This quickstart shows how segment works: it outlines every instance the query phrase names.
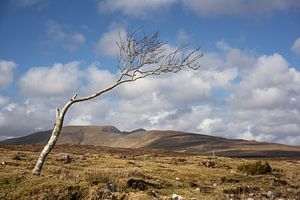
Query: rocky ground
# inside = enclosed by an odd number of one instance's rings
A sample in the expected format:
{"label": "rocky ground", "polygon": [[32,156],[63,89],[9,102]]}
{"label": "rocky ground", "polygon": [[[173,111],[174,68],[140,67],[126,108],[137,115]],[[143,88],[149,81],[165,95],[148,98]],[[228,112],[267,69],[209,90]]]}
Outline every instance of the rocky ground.
{"label": "rocky ground", "polygon": [[34,176],[31,172],[42,146],[37,145],[0,145],[0,199],[130,199],[228,199],[300,199],[300,160],[267,160],[272,170],[261,174],[251,174],[240,170],[240,166],[254,163],[257,161],[239,158],[207,157],[192,154],[155,150],[110,148],[74,145],[58,145],[49,156],[40,176]]}

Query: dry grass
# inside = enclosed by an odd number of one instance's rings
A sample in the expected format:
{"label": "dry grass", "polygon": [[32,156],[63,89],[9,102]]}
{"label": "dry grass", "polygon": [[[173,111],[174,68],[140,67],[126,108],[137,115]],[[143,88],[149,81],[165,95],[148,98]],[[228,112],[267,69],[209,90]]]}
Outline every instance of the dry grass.
{"label": "dry grass", "polygon": [[[247,163],[254,163],[254,160],[224,158],[219,157],[213,161],[215,163],[213,167],[208,167],[204,164],[209,162],[209,158],[192,154],[183,154],[165,151],[137,149],[122,149],[87,146],[61,145],[55,148],[54,152],[50,154],[40,176],[33,176],[31,172],[41,146],[0,146],[0,162],[4,162],[0,167],[0,199],[169,199],[175,193],[190,199],[246,199],[250,197],[256,199],[268,198],[273,191],[276,198],[299,199],[300,193],[300,160],[267,160],[273,169],[272,173],[264,175],[248,175],[237,171],[238,166]],[[68,153],[72,159],[71,163],[62,163],[59,158]]]}

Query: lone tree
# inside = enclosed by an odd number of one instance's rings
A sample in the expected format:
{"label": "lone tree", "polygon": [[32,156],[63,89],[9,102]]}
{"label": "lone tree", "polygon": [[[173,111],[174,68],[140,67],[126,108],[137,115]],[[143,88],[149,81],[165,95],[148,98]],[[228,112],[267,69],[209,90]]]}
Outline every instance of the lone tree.
{"label": "lone tree", "polygon": [[35,166],[33,170],[33,174],[39,175],[47,156],[51,151],[55,144],[62,129],[65,116],[68,110],[73,104],[90,100],[95,98],[111,90],[124,83],[131,82],[151,76],[158,76],[164,73],[176,73],[185,68],[190,68],[194,70],[199,69],[200,65],[198,61],[203,56],[200,51],[199,48],[191,50],[187,49],[186,46],[172,51],[168,48],[167,43],[160,40],[157,32],[149,36],[144,34],[139,38],[137,32],[132,32],[126,36],[126,38],[119,37],[119,39],[116,43],[118,47],[118,63],[119,75],[114,84],[109,87],[88,96],[77,98],[77,93],[64,105],[62,109],[57,108],[56,118],[52,134],[48,142],[45,146],[40,154]]}

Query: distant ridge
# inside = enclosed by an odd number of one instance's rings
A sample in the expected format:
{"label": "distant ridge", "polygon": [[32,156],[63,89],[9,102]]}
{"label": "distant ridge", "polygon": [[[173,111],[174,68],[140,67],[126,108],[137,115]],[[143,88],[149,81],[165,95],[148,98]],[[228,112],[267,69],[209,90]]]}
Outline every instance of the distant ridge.
{"label": "distant ridge", "polygon": [[[58,144],[69,144],[92,145],[127,148],[141,148],[164,149],[176,151],[197,153],[205,155],[210,155],[213,150],[218,156],[243,157],[295,157],[300,158],[300,147],[279,144],[233,139],[228,139],[220,137],[176,131],[171,131],[153,130],[147,131],[144,129],[137,129],[130,132],[123,132],[113,126],[67,126],[63,128],[58,140]],[[48,140],[51,134],[51,130],[38,132],[26,136],[0,141],[0,144],[45,144]]]}

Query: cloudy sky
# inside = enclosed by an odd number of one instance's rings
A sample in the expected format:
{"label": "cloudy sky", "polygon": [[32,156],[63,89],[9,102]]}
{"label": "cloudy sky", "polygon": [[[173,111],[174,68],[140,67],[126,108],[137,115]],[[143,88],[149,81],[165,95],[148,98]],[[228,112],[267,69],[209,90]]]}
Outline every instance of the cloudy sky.
{"label": "cloudy sky", "polygon": [[33,132],[53,128],[55,109],[62,106],[77,91],[79,96],[87,95],[108,86],[116,80],[117,68],[115,41],[119,34],[124,35],[135,29],[142,29],[147,33],[160,32],[160,38],[168,42],[170,47],[175,48],[188,43],[193,47],[200,47],[205,56],[200,60],[201,68],[197,71],[186,70],[179,73],[149,78],[125,85],[95,100],[79,104],[75,104],[67,115],[65,125],[113,125],[122,130],[130,130],[142,127],[148,129],[172,129],[228,137],[300,145],[300,0],[143,0],[89,0],[83,1],[51,0],[5,0],[0,2],[0,140],[25,135]]}

